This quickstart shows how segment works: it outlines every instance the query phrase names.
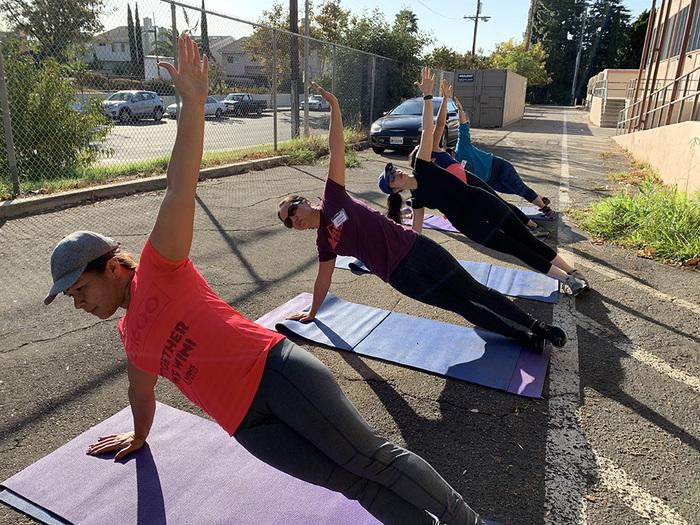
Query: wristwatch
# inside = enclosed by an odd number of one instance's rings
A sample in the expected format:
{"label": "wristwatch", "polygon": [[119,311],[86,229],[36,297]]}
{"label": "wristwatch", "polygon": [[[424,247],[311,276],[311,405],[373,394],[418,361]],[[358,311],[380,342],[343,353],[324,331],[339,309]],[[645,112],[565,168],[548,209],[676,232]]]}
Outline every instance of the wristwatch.
{"label": "wristwatch", "polygon": [[423,98],[424,100],[428,100],[433,99],[433,95],[431,94],[426,94],[428,95],[424,95]]}

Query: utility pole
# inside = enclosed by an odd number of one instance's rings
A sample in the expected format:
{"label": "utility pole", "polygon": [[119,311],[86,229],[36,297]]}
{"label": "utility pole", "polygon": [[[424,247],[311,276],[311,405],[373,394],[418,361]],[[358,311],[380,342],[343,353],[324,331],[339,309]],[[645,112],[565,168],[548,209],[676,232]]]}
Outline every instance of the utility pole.
{"label": "utility pole", "polygon": [[465,16],[462,18],[466,19],[473,20],[475,24],[474,28],[472,48],[471,52],[473,57],[475,56],[476,46],[477,33],[479,20],[486,22],[492,17],[488,16],[480,16],[481,10],[481,0],[477,0],[476,12],[475,16]]}
{"label": "utility pole", "polygon": [[290,0],[290,18],[291,44],[290,48],[291,60],[290,59],[291,72],[291,138],[299,138],[299,95],[298,91],[299,63],[298,40],[298,5],[297,0]]}
{"label": "utility pole", "polygon": [[587,6],[585,6],[583,11],[581,15],[582,23],[581,28],[581,32],[577,54],[576,58],[571,90],[571,104],[575,106],[575,101],[576,89],[578,73],[582,51],[583,42],[586,25],[587,17]]}
{"label": "utility pole", "polygon": [[305,11],[304,34],[305,35],[304,42],[304,120],[304,136],[308,138],[309,134],[309,77],[309,28],[310,24],[309,13],[309,0],[305,0]]}

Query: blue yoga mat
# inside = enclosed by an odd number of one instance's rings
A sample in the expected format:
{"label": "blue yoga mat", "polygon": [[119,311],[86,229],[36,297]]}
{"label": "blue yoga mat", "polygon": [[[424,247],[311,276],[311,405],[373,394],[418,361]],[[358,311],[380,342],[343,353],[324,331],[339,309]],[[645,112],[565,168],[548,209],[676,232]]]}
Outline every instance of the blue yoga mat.
{"label": "blue yoga mat", "polygon": [[312,295],[303,293],[255,321],[260,324],[283,333],[297,335],[311,341],[427,371],[528,397],[541,397],[549,359],[549,351],[539,354],[523,347],[511,339],[490,332],[397,313],[345,301],[329,293],[312,323],[302,323],[285,319],[291,314],[310,308]]}
{"label": "blue yoga mat", "polygon": [[164,525],[234,524],[239,525],[277,524],[306,525],[310,523],[328,525],[380,525],[357,501],[347,500],[343,495],[303,481],[281,472],[255,458],[216,424],[197,416],[158,403],[153,427],[149,436],[148,445],[120,462],[113,462],[114,453],[93,457],[85,454],[86,447],[100,436],[133,428],[131,410],[127,407],[0,484],[0,500],[44,523],[55,525],[75,524]]}
{"label": "blue yoga mat", "polygon": [[[559,284],[557,280],[536,272],[527,270],[507,268],[482,262],[468,261],[458,261],[471,274],[474,279],[486,286],[509,296],[549,303],[556,303],[558,299]],[[335,266],[336,268],[347,269],[359,275],[372,273],[359,259],[348,256],[337,256]]]}

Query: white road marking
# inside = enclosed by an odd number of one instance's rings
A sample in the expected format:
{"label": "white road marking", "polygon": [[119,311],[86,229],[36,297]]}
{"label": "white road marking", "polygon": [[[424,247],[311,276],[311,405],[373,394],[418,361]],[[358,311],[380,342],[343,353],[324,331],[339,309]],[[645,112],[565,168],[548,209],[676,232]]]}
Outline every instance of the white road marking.
{"label": "white road marking", "polygon": [[616,495],[626,505],[633,510],[640,516],[648,520],[650,524],[669,525],[688,525],[687,521],[661,499],[653,496],[628,476],[625,471],[616,465],[609,459],[594,452],[598,466],[598,478],[602,485]]}
{"label": "white road marking", "polygon": [[646,295],[657,298],[662,301],[671,302],[675,305],[686,309],[700,316],[700,305],[691,302],[659,291],[626,275],[611,268],[604,266],[580,257],[577,260],[577,264],[592,270],[595,272],[610,278],[622,281],[626,285],[641,291]]}
{"label": "white road marking", "polygon": [[627,354],[631,357],[676,381],[700,393],[700,378],[694,376],[674,367],[662,359],[627,340],[620,340],[620,336],[616,334],[593,319],[580,312],[576,311],[575,314],[577,323],[591,333],[605,340],[621,351]]}
{"label": "white road marking", "polygon": [[[586,501],[584,497],[588,475],[595,471],[595,462],[589,445],[581,429],[578,411],[580,404],[579,356],[575,317],[575,298],[561,294],[553,312],[553,323],[563,329],[568,334],[568,342],[564,347],[553,352],[550,364],[549,413],[545,457],[545,512],[544,521],[546,525],[560,525],[565,524],[586,525]],[[558,201],[559,210],[569,207],[569,183],[571,178],[568,160],[567,115],[564,111],[561,145],[561,168]],[[563,221],[560,217],[558,224],[559,240],[564,238]],[[559,253],[566,259],[572,255],[559,247]]]}

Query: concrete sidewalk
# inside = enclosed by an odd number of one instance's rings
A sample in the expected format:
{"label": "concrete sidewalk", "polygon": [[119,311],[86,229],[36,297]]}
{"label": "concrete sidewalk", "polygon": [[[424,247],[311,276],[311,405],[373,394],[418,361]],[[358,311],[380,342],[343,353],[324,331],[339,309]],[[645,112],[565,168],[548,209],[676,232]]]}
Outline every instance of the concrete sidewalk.
{"label": "concrete sidewalk", "polygon": [[[531,314],[550,320],[555,316],[577,327],[571,335],[576,345],[554,354],[544,400],[530,400],[323,348],[303,344],[329,366],[354,404],[380,433],[424,456],[482,515],[509,525],[603,523],[695,523],[699,502],[697,482],[700,472],[700,423],[697,416],[700,368],[697,349],[700,338],[700,274],[636,258],[634,252],[593,244],[565,218],[564,224],[542,223],[553,232],[550,243],[567,249],[592,282],[595,290],[574,302],[566,298],[557,306],[518,300]],[[48,262],[53,245],[64,235],[76,229],[91,229],[114,237],[138,254],[155,218],[163,191],[154,191],[7,222],[0,227],[0,275],[5,276],[0,304],[0,479],[10,476],[127,405],[125,362],[114,319],[99,321],[74,310],[68,298],[60,297],[48,308],[41,302],[50,285]],[[314,166],[280,167],[200,183],[191,258],[219,295],[253,320],[302,291],[311,291],[316,269],[315,233],[290,232],[276,218],[276,202],[292,192],[313,198],[321,194],[327,166],[322,163]],[[530,107],[525,120],[504,130],[473,130],[478,144],[513,161],[526,181],[555,204],[562,198],[579,207],[615,190],[605,173],[626,163],[607,130],[589,129],[584,114],[568,108]],[[405,298],[374,276],[359,277],[338,270],[331,290],[347,300],[454,323],[464,323],[458,316]],[[347,171],[347,190],[379,209],[385,200],[376,186],[376,176],[387,160],[406,166],[405,158],[364,152],[361,166]],[[495,262],[494,254],[468,244],[463,236],[426,232],[459,258]],[[160,401],[199,414],[175,387],[162,380],[156,390]],[[33,522],[0,505],[0,525]],[[575,375],[560,365],[575,357]],[[579,387],[562,392],[562,378]],[[562,186],[563,162],[571,178]],[[499,256],[499,264],[518,265]],[[561,435],[571,436],[568,448]],[[561,135],[566,120],[566,143]]]}

